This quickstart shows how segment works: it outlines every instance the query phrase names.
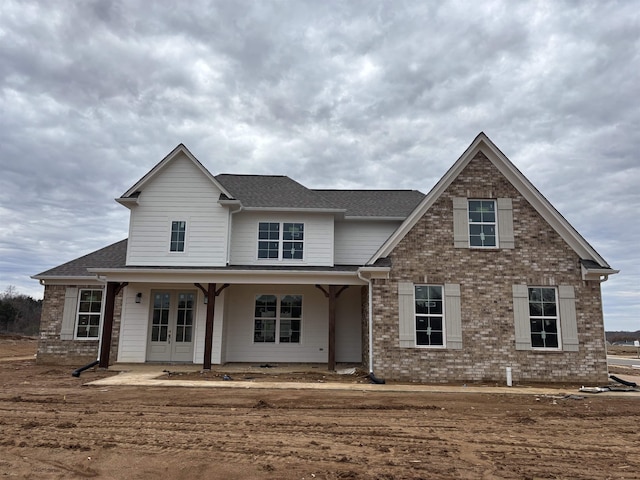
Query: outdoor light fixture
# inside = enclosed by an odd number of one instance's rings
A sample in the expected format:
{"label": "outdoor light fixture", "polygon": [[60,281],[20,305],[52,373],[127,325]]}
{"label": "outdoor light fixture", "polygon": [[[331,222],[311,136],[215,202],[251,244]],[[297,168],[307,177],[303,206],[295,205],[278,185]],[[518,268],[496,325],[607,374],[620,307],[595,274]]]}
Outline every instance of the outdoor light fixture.
{"label": "outdoor light fixture", "polygon": [[135,303],[139,304],[140,302],[141,304],[142,293],[140,292],[139,291],[136,295],[135,299]]}

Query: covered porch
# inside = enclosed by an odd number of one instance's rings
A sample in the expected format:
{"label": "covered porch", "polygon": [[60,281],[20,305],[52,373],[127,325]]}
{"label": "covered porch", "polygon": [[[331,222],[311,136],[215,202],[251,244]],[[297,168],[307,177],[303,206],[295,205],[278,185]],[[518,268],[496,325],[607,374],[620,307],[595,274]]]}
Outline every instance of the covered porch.
{"label": "covered porch", "polygon": [[[120,269],[101,269],[94,272],[107,283],[103,325],[100,336],[100,367],[107,368],[113,361],[135,363],[200,364],[203,370],[211,370],[212,365],[239,364],[321,364],[325,370],[335,371],[338,364],[362,364],[366,335],[365,312],[368,298],[367,283],[358,272],[358,267],[339,267],[300,269],[262,270],[253,268],[179,269],[129,267]],[[118,319],[114,314],[115,298],[122,291],[122,308]],[[112,342],[118,342],[117,359],[109,358]]]}

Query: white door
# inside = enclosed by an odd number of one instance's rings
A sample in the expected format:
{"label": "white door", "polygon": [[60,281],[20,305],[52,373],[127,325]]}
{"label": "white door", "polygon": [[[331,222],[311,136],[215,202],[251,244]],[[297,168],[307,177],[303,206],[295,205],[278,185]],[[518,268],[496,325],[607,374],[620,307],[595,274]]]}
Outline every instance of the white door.
{"label": "white door", "polygon": [[195,307],[196,293],[192,291],[153,291],[152,296],[152,302],[150,316],[150,323],[147,353],[147,361],[176,362],[193,362],[193,356]]}

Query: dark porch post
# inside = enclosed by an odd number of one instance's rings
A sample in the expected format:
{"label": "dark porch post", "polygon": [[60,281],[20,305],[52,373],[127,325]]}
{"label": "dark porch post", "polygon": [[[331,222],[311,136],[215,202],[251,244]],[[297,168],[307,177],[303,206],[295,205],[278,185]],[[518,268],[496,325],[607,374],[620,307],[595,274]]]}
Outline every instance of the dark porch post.
{"label": "dark porch post", "polygon": [[206,315],[205,338],[204,353],[203,370],[211,370],[212,343],[214,319],[214,315],[216,292],[216,283],[209,283],[207,291],[207,306]]}
{"label": "dark porch post", "polygon": [[106,289],[106,298],[104,318],[101,340],[101,346],[99,355],[99,368],[108,368],[109,364],[110,350],[111,346],[113,325],[115,305],[115,299],[117,294],[121,288],[121,284],[116,282],[108,282]]}
{"label": "dark porch post", "polygon": [[335,371],[335,335],[336,313],[337,285],[329,285],[329,292],[328,296],[329,304],[329,317],[328,356],[328,371]]}

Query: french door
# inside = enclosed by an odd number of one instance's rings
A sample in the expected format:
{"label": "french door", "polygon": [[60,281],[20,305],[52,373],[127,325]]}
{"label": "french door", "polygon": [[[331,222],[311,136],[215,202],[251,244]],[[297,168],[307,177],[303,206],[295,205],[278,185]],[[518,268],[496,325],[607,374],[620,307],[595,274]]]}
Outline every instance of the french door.
{"label": "french door", "polygon": [[195,291],[153,291],[151,295],[151,309],[149,321],[149,331],[147,349],[147,361],[176,362],[192,362],[195,330],[196,296]]}

